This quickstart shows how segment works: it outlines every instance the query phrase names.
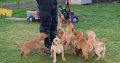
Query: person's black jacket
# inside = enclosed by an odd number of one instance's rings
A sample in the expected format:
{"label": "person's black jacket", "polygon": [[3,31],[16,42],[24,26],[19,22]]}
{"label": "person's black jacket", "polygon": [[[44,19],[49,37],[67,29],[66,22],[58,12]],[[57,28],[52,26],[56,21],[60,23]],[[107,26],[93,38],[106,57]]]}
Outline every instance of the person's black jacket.
{"label": "person's black jacket", "polygon": [[[52,28],[56,28],[57,26],[57,0],[36,0],[38,4],[38,7],[40,11],[40,15],[41,21],[40,19],[41,23],[41,28],[40,26],[41,29],[40,30],[44,32],[45,31],[45,32],[48,31],[44,28],[48,28],[46,29],[51,28],[53,29],[54,32],[54,29]],[[46,30],[42,30],[43,29],[44,29]]]}

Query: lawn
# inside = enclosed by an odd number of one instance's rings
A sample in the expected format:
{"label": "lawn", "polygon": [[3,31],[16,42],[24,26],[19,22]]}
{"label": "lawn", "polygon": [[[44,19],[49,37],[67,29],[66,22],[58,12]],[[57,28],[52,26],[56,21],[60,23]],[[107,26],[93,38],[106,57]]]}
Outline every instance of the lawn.
{"label": "lawn", "polygon": [[[87,30],[94,30],[97,34],[98,37],[103,38],[101,37],[107,38],[110,40],[105,43],[106,45],[107,50],[106,51],[106,59],[103,61],[97,61],[93,58],[90,57],[88,61],[86,62],[83,61],[83,58],[75,56],[74,54],[67,54],[66,52],[65,56],[67,60],[67,62],[63,62],[61,59],[61,57],[58,57],[57,61],[59,61],[56,63],[120,63],[120,8],[119,10],[120,4],[116,4],[103,3],[101,4],[82,5],[74,5],[72,6],[72,10],[78,15],[80,16],[80,20],[79,23],[75,24],[74,25],[76,31],[81,31],[85,32]],[[37,35],[39,32],[39,24],[38,22],[34,22],[20,21],[12,20],[0,19],[0,63],[51,63],[52,61],[49,55],[41,55],[37,52],[35,51],[30,54],[28,58],[29,59],[23,59],[20,55],[20,50],[18,46],[17,46],[15,42],[18,42],[23,43],[29,40],[33,40]],[[34,9],[38,9],[35,7],[31,7],[33,8],[21,9],[14,10],[13,16],[22,17],[27,17],[25,16],[26,10]],[[65,26],[66,25],[62,26],[65,27]]]}
{"label": "lawn", "polygon": [[[0,1],[0,6],[7,5],[12,5],[10,4],[14,5],[12,4],[18,4],[18,1],[20,1],[20,4],[30,2],[35,2],[35,0],[3,0],[5,1],[1,0]],[[6,5],[6,3],[7,3],[7,4]]]}

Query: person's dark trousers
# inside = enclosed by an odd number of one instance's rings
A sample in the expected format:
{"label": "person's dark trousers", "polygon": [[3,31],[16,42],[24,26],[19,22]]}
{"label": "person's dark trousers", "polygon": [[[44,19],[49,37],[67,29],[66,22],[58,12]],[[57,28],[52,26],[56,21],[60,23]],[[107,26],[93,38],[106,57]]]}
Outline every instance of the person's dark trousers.
{"label": "person's dark trousers", "polygon": [[44,41],[46,47],[50,49],[51,47],[52,42],[56,35],[57,23],[57,0],[36,0],[38,4],[38,7],[40,11],[40,19],[41,23],[40,26],[40,32],[44,32],[44,33],[48,34],[48,38],[45,39],[45,43]]}

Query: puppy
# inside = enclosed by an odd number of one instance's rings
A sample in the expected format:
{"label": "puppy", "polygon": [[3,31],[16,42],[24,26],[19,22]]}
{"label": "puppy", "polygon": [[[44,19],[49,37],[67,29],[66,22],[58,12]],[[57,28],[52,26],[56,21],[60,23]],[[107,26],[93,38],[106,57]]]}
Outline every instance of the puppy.
{"label": "puppy", "polygon": [[67,50],[70,45],[71,43],[72,45],[71,41],[72,37],[74,34],[74,28],[72,23],[70,19],[68,20],[67,21],[67,26],[62,38],[62,43],[64,46],[65,50]]}
{"label": "puppy", "polygon": [[22,44],[16,43],[20,46],[21,50],[21,55],[25,58],[27,58],[28,54],[33,50],[37,49],[42,52],[47,48],[44,46],[44,39],[48,37],[47,36],[45,33],[40,33],[38,36],[38,38],[27,43]]}
{"label": "puppy", "polygon": [[76,48],[75,47],[76,54],[77,54],[82,51],[83,56],[85,57],[85,61],[88,60],[88,55],[91,51],[92,53],[93,47],[90,43],[86,42],[88,41],[84,39],[83,32],[76,32],[74,33],[77,39]]}
{"label": "puppy", "polygon": [[57,28],[57,32],[56,36],[61,39],[62,39],[63,33],[64,35],[64,30],[61,28]]}
{"label": "puppy", "polygon": [[63,18],[64,18],[61,13],[58,17],[58,21],[57,30],[57,34],[56,34],[58,38],[62,39],[62,37],[64,33],[64,29],[62,28],[62,24],[64,20]]}
{"label": "puppy", "polygon": [[58,29],[60,27],[61,28],[64,20],[65,20],[63,15],[61,13],[58,17],[58,27],[57,25]]}
{"label": "puppy", "polygon": [[105,56],[105,54],[106,48],[104,43],[96,40],[96,35],[94,31],[87,31],[88,38],[88,42],[92,42],[91,43],[93,46],[95,53],[98,57],[97,60],[104,60]]}
{"label": "puppy", "polygon": [[51,50],[51,57],[53,57],[53,63],[56,63],[56,54],[61,54],[62,56],[62,60],[65,61],[66,60],[64,56],[64,49],[62,43],[61,45],[61,40],[57,37],[55,38],[54,39],[52,43]]}

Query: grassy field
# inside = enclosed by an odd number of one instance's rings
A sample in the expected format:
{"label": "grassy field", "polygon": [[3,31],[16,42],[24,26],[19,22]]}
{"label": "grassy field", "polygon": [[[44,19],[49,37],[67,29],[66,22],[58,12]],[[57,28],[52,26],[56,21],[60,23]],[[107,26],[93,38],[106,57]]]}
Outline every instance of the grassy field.
{"label": "grassy field", "polygon": [[[80,19],[79,23],[75,24],[74,25],[76,31],[83,31],[83,32],[87,30],[94,30],[97,34],[98,37],[102,38],[102,37],[110,39],[108,40],[110,41],[106,42],[106,49],[107,47],[106,54],[106,59],[103,61],[97,61],[93,58],[90,57],[88,61],[86,62],[83,61],[83,58],[75,56],[74,54],[65,54],[67,61],[65,62],[62,61],[60,56],[58,57],[57,62],[58,63],[120,63],[120,8],[119,10],[120,4],[92,4],[90,5],[74,5],[72,6],[73,10],[76,14],[80,16]],[[12,20],[0,19],[0,63],[51,63],[52,61],[49,55],[40,55],[39,53],[35,51],[30,54],[28,58],[29,59],[23,59],[20,55],[20,50],[18,46],[17,46],[15,42],[18,42],[23,43],[29,40],[33,40],[37,35],[39,32],[39,24],[38,22],[34,22],[20,21]],[[20,9],[14,10],[13,16],[16,17],[25,17],[26,10],[33,9],[38,9],[33,7],[33,8],[24,9]],[[65,27],[64,25],[63,27]]]}
{"label": "grassy field", "polygon": [[[30,2],[35,2],[35,0],[4,0],[5,1],[1,0],[0,1],[0,6],[7,5],[19,4],[18,3],[18,1],[20,1],[20,4]],[[6,5],[6,3],[7,3],[7,4]]]}

